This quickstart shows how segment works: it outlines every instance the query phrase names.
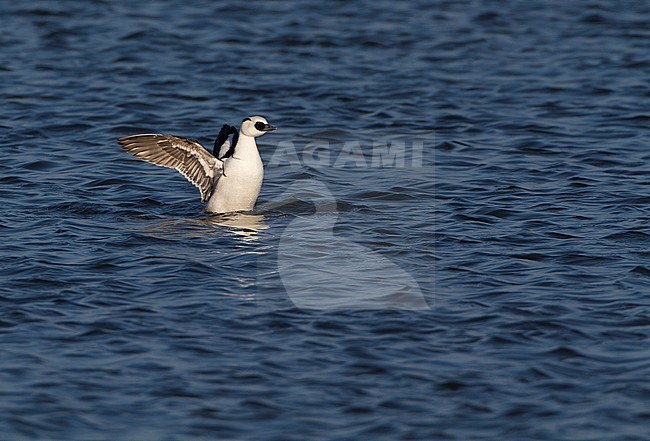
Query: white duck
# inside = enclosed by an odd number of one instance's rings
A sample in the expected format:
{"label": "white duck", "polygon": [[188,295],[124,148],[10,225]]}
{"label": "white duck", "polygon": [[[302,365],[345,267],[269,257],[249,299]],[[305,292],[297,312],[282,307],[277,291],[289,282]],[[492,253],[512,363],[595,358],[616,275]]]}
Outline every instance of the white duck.
{"label": "white duck", "polygon": [[208,201],[205,210],[210,213],[222,213],[252,210],[260,192],[264,173],[263,166],[256,143],[256,138],[276,129],[263,116],[251,116],[244,119],[238,133],[234,126],[224,125],[221,130],[211,153],[195,140],[164,134],[139,134],[117,139],[122,149],[136,157],[152,164],[176,169],[201,191],[201,201]]}

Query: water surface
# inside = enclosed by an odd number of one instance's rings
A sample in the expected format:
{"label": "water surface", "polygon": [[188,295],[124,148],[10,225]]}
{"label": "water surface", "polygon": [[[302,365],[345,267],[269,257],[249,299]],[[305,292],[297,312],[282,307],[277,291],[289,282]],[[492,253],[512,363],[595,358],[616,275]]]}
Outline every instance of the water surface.
{"label": "water surface", "polygon": [[[648,5],[636,1],[546,2],[441,1],[265,2],[241,4],[201,1],[111,2],[93,0],[2,3],[0,46],[0,183],[0,440],[105,440],[272,439],[279,440],[440,439],[647,440],[649,356],[650,222]],[[234,124],[258,112],[281,129],[259,141],[267,172],[258,210],[241,216],[205,216],[196,190],[178,174],[140,162],[119,151],[115,138],[140,132],[163,132],[196,138],[210,147],[222,123]],[[404,146],[405,162],[377,162],[376,149],[382,145]],[[313,143],[322,144],[329,157],[301,155]]]}

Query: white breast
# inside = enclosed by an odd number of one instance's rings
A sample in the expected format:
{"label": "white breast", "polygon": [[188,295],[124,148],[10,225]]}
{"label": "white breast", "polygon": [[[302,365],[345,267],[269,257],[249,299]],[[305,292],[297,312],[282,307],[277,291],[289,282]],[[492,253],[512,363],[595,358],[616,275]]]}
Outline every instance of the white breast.
{"label": "white breast", "polygon": [[254,138],[240,136],[234,155],[226,160],[224,166],[224,175],[219,179],[214,192],[206,207],[206,212],[217,213],[223,213],[239,211],[250,211],[254,206],[261,189],[263,177],[263,165],[256,146]]}

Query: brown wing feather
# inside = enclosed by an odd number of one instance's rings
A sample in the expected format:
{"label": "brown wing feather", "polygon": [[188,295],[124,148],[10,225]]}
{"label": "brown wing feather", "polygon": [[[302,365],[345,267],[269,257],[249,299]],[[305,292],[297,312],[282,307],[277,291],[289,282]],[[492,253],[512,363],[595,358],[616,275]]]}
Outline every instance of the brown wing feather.
{"label": "brown wing feather", "polygon": [[124,151],[138,158],[155,165],[176,169],[201,191],[201,201],[207,201],[211,194],[216,180],[223,174],[223,163],[212,155],[202,146],[197,141],[165,134],[139,134],[121,138],[117,140]]}

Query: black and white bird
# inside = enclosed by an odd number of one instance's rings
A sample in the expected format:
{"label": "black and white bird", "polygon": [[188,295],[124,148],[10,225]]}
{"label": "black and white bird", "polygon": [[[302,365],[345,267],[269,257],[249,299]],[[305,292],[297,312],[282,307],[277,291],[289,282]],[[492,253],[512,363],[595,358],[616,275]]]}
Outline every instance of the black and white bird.
{"label": "black and white bird", "polygon": [[206,211],[212,213],[223,213],[252,210],[260,191],[264,174],[263,167],[255,139],[275,129],[263,116],[251,116],[243,119],[240,130],[225,124],[216,138],[212,154],[196,140],[165,134],[141,134],[124,137],[117,139],[123,150],[138,158],[155,165],[176,169],[200,190],[202,201],[207,201]]}

